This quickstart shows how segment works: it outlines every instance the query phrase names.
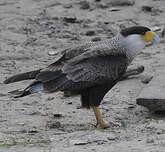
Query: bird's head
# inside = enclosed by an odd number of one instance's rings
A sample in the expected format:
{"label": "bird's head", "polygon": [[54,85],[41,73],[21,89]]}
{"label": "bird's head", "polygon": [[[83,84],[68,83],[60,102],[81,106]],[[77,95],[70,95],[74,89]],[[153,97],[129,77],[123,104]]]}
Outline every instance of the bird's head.
{"label": "bird's head", "polygon": [[139,48],[143,48],[147,43],[151,42],[155,43],[153,42],[159,42],[160,40],[159,36],[155,33],[151,31],[152,30],[147,27],[143,26],[135,26],[127,28],[126,28],[122,30],[121,30],[120,34],[124,37],[125,41],[134,47]]}

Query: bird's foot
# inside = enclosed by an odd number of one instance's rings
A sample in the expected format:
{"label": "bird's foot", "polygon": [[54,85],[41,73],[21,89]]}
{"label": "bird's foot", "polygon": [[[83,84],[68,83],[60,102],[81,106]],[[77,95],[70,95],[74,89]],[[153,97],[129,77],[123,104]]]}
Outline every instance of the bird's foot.
{"label": "bird's foot", "polygon": [[110,124],[109,123],[101,122],[99,124],[98,122],[96,126],[97,128],[98,129],[106,129],[110,127]]}

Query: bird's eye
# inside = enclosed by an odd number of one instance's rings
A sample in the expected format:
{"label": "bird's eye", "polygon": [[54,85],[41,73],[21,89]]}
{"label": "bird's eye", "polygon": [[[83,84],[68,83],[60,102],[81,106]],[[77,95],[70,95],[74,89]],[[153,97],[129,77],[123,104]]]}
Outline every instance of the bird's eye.
{"label": "bird's eye", "polygon": [[145,35],[145,32],[140,33],[143,35]]}

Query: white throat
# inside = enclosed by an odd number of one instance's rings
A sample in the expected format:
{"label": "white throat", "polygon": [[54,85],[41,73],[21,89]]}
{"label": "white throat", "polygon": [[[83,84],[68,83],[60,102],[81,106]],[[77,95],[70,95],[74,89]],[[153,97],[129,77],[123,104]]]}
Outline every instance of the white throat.
{"label": "white throat", "polygon": [[133,52],[133,50],[137,51],[143,49],[145,47],[145,43],[142,39],[140,35],[136,34],[132,34],[132,35],[127,36],[124,41],[125,41],[125,42]]}
{"label": "white throat", "polygon": [[140,35],[136,34],[133,34],[128,36],[126,37],[125,37],[121,35],[120,34],[121,46],[126,49],[126,53],[129,57],[133,59],[136,55],[140,53],[140,52],[145,46],[145,42],[142,40]]}

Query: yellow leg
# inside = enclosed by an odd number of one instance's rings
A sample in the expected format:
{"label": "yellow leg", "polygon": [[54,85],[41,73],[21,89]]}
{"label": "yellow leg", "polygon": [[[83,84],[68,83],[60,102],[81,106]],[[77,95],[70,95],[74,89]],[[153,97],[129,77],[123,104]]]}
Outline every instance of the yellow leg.
{"label": "yellow leg", "polygon": [[106,124],[102,118],[100,111],[98,107],[92,107],[96,118],[97,124],[97,128],[106,129],[104,128],[109,128],[110,126],[107,122]]}

